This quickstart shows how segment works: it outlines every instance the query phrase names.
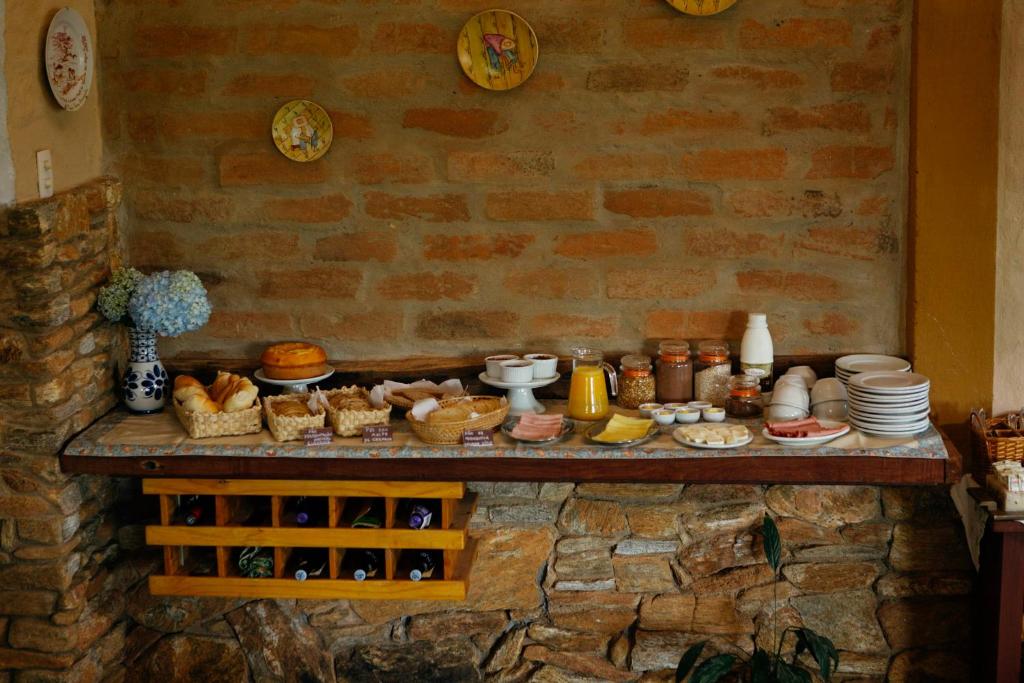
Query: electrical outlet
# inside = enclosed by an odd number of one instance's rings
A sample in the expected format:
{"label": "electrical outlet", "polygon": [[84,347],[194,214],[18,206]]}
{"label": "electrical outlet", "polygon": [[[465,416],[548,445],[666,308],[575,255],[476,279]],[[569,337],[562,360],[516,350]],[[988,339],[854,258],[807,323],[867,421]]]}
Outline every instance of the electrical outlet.
{"label": "electrical outlet", "polygon": [[51,152],[48,148],[37,152],[37,165],[38,187],[40,198],[46,198],[51,197],[54,193],[54,183],[53,168]]}

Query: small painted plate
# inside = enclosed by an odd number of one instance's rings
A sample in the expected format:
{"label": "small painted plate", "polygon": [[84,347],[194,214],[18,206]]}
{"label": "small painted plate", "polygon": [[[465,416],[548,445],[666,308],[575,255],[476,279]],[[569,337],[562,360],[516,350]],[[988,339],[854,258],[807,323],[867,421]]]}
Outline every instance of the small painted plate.
{"label": "small painted plate", "polygon": [[660,427],[655,423],[652,424],[646,435],[637,439],[613,442],[597,440],[594,437],[602,432],[607,426],[608,420],[604,419],[590,426],[586,431],[584,435],[587,441],[595,445],[610,447],[626,448],[636,446],[645,443],[660,434]]}
{"label": "small painted plate", "polygon": [[562,441],[574,431],[575,427],[574,420],[563,415],[561,431],[558,435],[550,438],[537,440],[518,437],[513,435],[512,433],[522,416],[511,416],[501,426],[502,433],[514,440],[524,443],[534,445],[543,445],[550,444]]}
{"label": "small painted plate", "polygon": [[44,55],[47,77],[52,93],[61,107],[69,111],[75,111],[83,105],[90,91],[93,78],[94,58],[91,37],[83,17],[74,9],[65,8],[58,11],[53,18],[47,32]]}
{"label": "small painted plate", "polygon": [[329,149],[333,140],[333,125],[329,115],[319,104],[306,100],[293,100],[282,106],[275,115],[272,126],[272,134],[275,144],[281,153],[290,159],[300,162],[308,162],[321,158]]}
{"label": "small painted plate", "polygon": [[667,0],[668,3],[678,10],[686,14],[702,16],[717,14],[729,8],[735,4],[736,0]]}
{"label": "small painted plate", "polygon": [[457,43],[457,52],[460,65],[467,76],[477,85],[490,90],[508,90],[519,86],[531,76],[539,57],[539,46],[535,32],[523,18],[512,12],[504,10],[487,10],[472,17],[462,28]]}

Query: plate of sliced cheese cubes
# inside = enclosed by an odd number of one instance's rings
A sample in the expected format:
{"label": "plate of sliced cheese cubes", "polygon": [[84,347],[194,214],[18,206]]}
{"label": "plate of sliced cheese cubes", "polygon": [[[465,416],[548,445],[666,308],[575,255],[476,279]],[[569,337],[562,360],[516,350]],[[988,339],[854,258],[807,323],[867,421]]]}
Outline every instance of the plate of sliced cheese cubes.
{"label": "plate of sliced cheese cubes", "polygon": [[735,424],[724,424],[700,423],[678,427],[673,433],[673,437],[680,443],[689,447],[712,449],[727,449],[740,447],[749,444],[753,439],[753,435],[746,426]]}

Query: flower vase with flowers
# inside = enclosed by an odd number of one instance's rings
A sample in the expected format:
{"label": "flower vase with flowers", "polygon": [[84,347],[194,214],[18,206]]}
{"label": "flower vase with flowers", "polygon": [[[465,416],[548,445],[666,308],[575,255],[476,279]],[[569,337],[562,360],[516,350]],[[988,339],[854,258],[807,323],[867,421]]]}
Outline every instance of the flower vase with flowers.
{"label": "flower vase with flowers", "polygon": [[123,382],[124,402],[131,411],[139,413],[157,412],[163,408],[168,389],[168,376],[156,352],[157,336],[176,336],[202,327],[209,319],[211,308],[205,288],[199,278],[189,270],[163,271],[146,275],[133,268],[122,268],[114,272],[107,286],[101,289],[97,303],[99,311],[111,322],[124,321],[129,326],[130,342],[130,356]]}

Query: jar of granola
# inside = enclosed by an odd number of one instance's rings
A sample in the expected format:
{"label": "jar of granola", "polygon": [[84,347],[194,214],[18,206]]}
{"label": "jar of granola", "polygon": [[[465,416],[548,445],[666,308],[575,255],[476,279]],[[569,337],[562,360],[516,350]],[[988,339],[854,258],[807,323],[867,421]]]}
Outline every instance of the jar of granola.
{"label": "jar of granola", "polygon": [[645,355],[627,355],[622,357],[621,362],[622,379],[619,384],[618,402],[621,407],[629,409],[637,409],[641,404],[655,401],[655,381],[650,357]]}
{"label": "jar of granola", "polygon": [[695,364],[694,382],[695,386],[695,396],[698,401],[706,401],[717,407],[724,407],[729,391],[729,382],[732,372],[729,347],[725,341],[717,340],[700,341],[698,358]]}

